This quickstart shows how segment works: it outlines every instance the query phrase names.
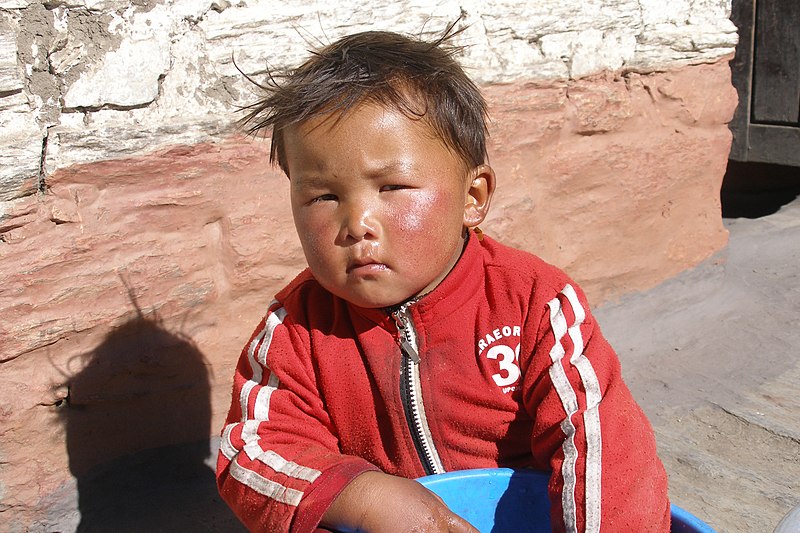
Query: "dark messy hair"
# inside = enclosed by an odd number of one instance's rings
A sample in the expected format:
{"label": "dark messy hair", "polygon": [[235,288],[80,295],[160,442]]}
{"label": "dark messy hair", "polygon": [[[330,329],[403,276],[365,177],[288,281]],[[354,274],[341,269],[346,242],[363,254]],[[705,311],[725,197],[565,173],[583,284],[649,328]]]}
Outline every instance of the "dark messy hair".
{"label": "dark messy hair", "polygon": [[277,164],[288,175],[284,143],[284,128],[324,114],[335,112],[345,113],[364,101],[397,108],[410,118],[426,120],[445,144],[470,166],[476,166],[486,162],[487,110],[486,103],[478,88],[467,76],[453,57],[463,49],[448,43],[463,30],[454,30],[458,20],[448,25],[440,37],[430,42],[391,32],[371,31],[353,34],[312,53],[311,57],[297,68],[283,73],[269,73],[266,84],[255,84],[267,93],[259,100],[243,109],[248,113],[239,123],[249,134],[257,134],[272,127],[272,135],[270,161]]}

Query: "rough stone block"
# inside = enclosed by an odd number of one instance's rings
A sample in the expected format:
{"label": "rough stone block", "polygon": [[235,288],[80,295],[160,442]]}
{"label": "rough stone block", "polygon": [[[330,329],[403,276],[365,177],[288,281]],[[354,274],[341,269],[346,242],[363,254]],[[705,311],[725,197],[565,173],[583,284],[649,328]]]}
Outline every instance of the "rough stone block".
{"label": "rough stone block", "polygon": [[106,106],[131,107],[144,105],[154,101],[158,96],[160,79],[167,71],[170,65],[169,44],[164,36],[147,35],[143,37],[124,40],[119,49],[108,53],[96,68],[85,72],[75,83],[71,85],[64,96],[64,107],[68,109],[83,108],[100,108]]}
{"label": "rough stone block", "polygon": [[9,200],[31,194],[37,190],[42,156],[44,133],[36,124],[30,113],[30,107],[24,94],[17,92],[0,100],[0,201]]}
{"label": "rough stone block", "polygon": [[17,60],[16,29],[16,25],[10,18],[0,15],[0,99],[8,93],[21,91],[24,87],[24,78]]}
{"label": "rough stone block", "polygon": [[0,0],[0,9],[23,9],[27,7],[36,0]]}

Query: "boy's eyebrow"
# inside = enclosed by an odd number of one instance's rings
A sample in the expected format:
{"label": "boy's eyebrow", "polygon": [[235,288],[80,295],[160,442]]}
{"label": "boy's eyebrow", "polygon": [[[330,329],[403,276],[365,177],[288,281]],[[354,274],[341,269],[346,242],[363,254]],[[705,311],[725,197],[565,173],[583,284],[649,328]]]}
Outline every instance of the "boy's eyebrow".
{"label": "boy's eyebrow", "polygon": [[406,170],[410,165],[406,162],[397,160],[390,161],[377,166],[373,169],[367,170],[366,176],[373,179],[382,177],[402,170]]}
{"label": "boy's eyebrow", "polygon": [[294,186],[314,187],[319,188],[326,186],[331,180],[325,178],[318,174],[301,174],[301,175],[292,177],[291,181],[292,181]]}
{"label": "boy's eyebrow", "polygon": [[[366,170],[364,174],[367,179],[376,179],[402,171],[407,170],[410,166],[408,162],[395,160],[377,165],[374,168]],[[291,178],[294,183],[309,187],[321,187],[329,185],[333,181],[337,181],[339,177],[316,172],[312,173],[304,174]]]}

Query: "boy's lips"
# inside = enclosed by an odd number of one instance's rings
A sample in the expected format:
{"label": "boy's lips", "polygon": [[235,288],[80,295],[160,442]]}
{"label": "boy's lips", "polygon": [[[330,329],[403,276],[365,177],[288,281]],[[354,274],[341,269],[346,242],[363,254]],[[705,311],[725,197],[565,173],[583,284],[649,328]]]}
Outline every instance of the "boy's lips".
{"label": "boy's lips", "polygon": [[369,257],[362,257],[350,261],[347,267],[347,273],[359,273],[364,274],[381,272],[387,269],[387,265]]}

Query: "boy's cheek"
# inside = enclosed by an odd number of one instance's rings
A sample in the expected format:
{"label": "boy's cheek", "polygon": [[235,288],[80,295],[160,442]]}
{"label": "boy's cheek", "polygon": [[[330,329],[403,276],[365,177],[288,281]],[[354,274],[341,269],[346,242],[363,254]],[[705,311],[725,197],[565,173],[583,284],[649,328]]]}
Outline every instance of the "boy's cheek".
{"label": "boy's cheek", "polygon": [[295,216],[295,224],[298,234],[303,241],[323,241],[330,233],[335,226],[334,222],[330,217],[320,213],[310,213],[306,212]]}
{"label": "boy's cheek", "polygon": [[416,232],[430,229],[437,219],[436,214],[437,198],[432,195],[419,195],[412,198],[403,206],[398,209],[394,209],[388,215],[394,222],[399,230],[406,232]]}
{"label": "boy's cheek", "polygon": [[426,194],[413,195],[400,209],[395,209],[391,214],[394,223],[398,229],[404,232],[435,232],[439,235],[444,231],[448,231],[457,226],[460,228],[463,215],[457,211],[452,198],[444,192],[433,192]]}
{"label": "boy's cheek", "polygon": [[307,227],[301,239],[306,256],[312,255],[314,257],[306,257],[310,261],[315,259],[320,260],[327,259],[327,256],[331,254],[327,251],[326,239],[319,228]]}
{"label": "boy's cheek", "polygon": [[296,223],[297,232],[307,261],[310,266],[314,267],[329,259],[330,252],[327,249],[326,242],[332,239],[325,234],[325,225],[320,223],[316,223],[306,220],[305,221]]}

